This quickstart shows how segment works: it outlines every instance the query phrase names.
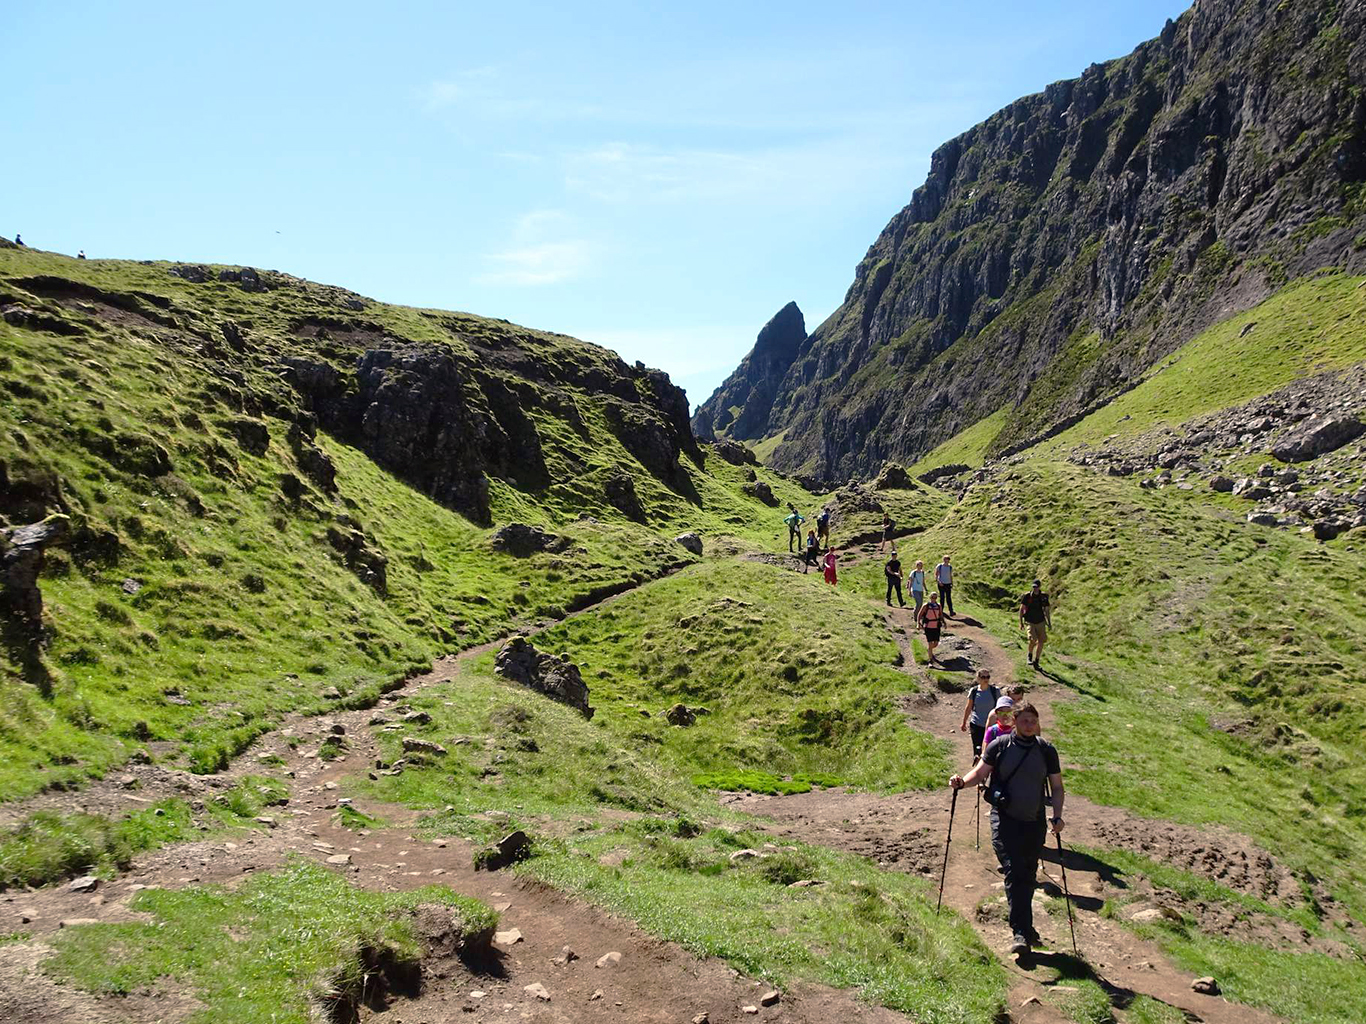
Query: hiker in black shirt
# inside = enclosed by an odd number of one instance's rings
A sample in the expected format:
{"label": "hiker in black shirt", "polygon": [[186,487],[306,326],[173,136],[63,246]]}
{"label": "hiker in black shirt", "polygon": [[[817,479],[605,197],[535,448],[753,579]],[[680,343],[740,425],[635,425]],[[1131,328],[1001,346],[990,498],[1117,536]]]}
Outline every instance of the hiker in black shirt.
{"label": "hiker in black shirt", "polygon": [[1021,630],[1028,630],[1027,659],[1037,670],[1047,636],[1047,630],[1051,628],[1051,616],[1049,596],[1041,590],[1041,580],[1035,579],[1031,591],[1022,596],[1019,611]]}
{"label": "hiker in black shirt", "polygon": [[[1015,706],[1015,732],[992,741],[983,753],[981,761],[963,777],[956,774],[948,780],[954,790],[986,782],[988,802],[994,804],[990,815],[993,847],[1005,876],[1005,888],[1009,906],[1009,922],[1013,935],[1011,953],[1027,954],[1031,946],[1042,944],[1033,924],[1032,903],[1038,865],[1048,831],[1045,819],[1045,786],[1052,803],[1051,826],[1055,833],[1062,832],[1064,794],[1058,750],[1039,736],[1039,713],[1030,702]],[[1005,793],[1004,806],[990,797],[996,790]]]}
{"label": "hiker in black shirt", "polygon": [[905,602],[902,593],[902,567],[895,548],[893,548],[889,559],[885,565],[885,573],[887,581],[886,602],[890,607],[892,594],[894,589],[900,607],[905,607]]}

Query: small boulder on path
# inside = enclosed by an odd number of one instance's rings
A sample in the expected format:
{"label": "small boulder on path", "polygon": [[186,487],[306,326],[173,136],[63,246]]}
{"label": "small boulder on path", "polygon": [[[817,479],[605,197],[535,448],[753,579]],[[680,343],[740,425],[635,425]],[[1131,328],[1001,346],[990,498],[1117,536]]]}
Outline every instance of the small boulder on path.
{"label": "small boulder on path", "polygon": [[1219,985],[1215,978],[1211,976],[1205,976],[1193,980],[1191,984],[1192,990],[1197,993],[1214,996],[1220,994],[1221,990]]}
{"label": "small boulder on path", "polygon": [[676,542],[695,555],[700,556],[703,554],[703,543],[700,535],[692,531],[679,534],[675,539]]}

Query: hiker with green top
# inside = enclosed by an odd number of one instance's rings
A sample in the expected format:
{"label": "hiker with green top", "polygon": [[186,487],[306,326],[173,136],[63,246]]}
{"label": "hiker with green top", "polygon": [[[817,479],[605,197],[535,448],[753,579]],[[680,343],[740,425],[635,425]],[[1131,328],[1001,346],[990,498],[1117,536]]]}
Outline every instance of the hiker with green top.
{"label": "hiker with green top", "polygon": [[1029,702],[1014,707],[1014,732],[997,738],[984,750],[980,761],[965,775],[953,775],[948,782],[954,790],[974,785],[986,785],[984,796],[992,806],[991,823],[992,844],[1004,874],[1005,890],[1008,902],[1013,954],[1025,955],[1042,941],[1034,927],[1032,902],[1038,867],[1048,830],[1045,815],[1046,802],[1052,801],[1050,821],[1053,833],[1060,835],[1063,828],[1064,791],[1058,750],[1041,737],[1038,710]]}
{"label": "hiker with green top", "polygon": [[968,731],[971,727],[971,734],[974,762],[981,756],[982,744],[990,713],[995,710],[1002,695],[998,687],[992,685],[990,669],[980,668],[977,673],[975,689],[969,692],[963,713],[960,731]]}
{"label": "hiker with green top", "polygon": [[789,515],[784,517],[783,521],[789,528],[789,549],[790,553],[801,546],[802,537],[801,532],[801,527],[805,519],[794,506],[789,504]]}

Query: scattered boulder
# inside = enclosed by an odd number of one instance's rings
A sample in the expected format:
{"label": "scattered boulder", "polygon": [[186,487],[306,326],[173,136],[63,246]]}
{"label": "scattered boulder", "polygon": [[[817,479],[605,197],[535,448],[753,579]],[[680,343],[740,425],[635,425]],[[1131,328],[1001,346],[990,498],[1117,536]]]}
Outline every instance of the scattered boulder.
{"label": "scattered boulder", "polygon": [[637,494],[631,476],[625,472],[617,471],[608,477],[604,485],[604,497],[609,504],[635,522],[644,523],[646,519],[645,512]]}
{"label": "scattered boulder", "polygon": [[1366,432],[1366,424],[1354,417],[1342,415],[1321,414],[1312,416],[1296,427],[1272,447],[1272,454],[1284,462],[1303,462],[1335,450]]}
{"label": "scattered boulder", "polygon": [[690,531],[679,535],[675,539],[676,542],[695,555],[700,556],[703,554],[703,544],[700,535],[695,532]]}
{"label": "scattered boulder", "polygon": [[666,721],[671,725],[682,727],[690,727],[696,723],[696,715],[693,710],[681,703],[677,703],[666,710],[664,716]]}
{"label": "scattered boulder", "polygon": [[443,746],[435,742],[409,736],[403,738],[402,745],[405,752],[431,754],[437,756],[445,756],[448,752]]}
{"label": "scattered boulder", "polygon": [[525,831],[519,829],[507,835],[496,844],[477,853],[474,860],[476,869],[497,870],[530,857],[532,850],[532,841]]}
{"label": "scattered boulder", "polygon": [[747,446],[737,441],[730,439],[722,439],[713,442],[713,449],[717,455],[725,461],[733,465],[754,465],[758,462],[753,451]]}
{"label": "scattered boulder", "polygon": [[1263,510],[1255,510],[1248,513],[1246,519],[1249,524],[1263,526],[1274,526],[1278,525],[1279,521],[1278,517],[1273,513]]}
{"label": "scattered boulder", "polygon": [[760,997],[760,1005],[766,1007],[778,1004],[781,998],[780,993],[776,990],[770,990]]}
{"label": "scattered boulder", "polygon": [[595,711],[589,704],[589,691],[577,666],[568,660],[567,656],[555,656],[540,651],[523,636],[515,636],[504,645],[495,657],[495,671],[506,678],[536,690],[581,712],[589,720]]}
{"label": "scattered boulder", "polygon": [[617,951],[611,951],[600,957],[596,962],[595,968],[606,968],[618,966],[621,962],[622,958],[622,954]]}
{"label": "scattered boulder", "polygon": [[96,890],[100,883],[99,879],[93,875],[87,875],[78,878],[69,883],[68,889],[73,892],[92,892]]}
{"label": "scattered boulder", "polygon": [[1219,475],[1214,477],[1209,481],[1209,485],[1212,490],[1222,493],[1228,493],[1233,491],[1235,486],[1235,481],[1225,476]]}
{"label": "scattered boulder", "polygon": [[1192,990],[1197,993],[1214,996],[1221,993],[1220,987],[1216,979],[1210,976],[1197,978],[1192,981],[1191,986]]}
{"label": "scattered boulder", "polygon": [[539,552],[560,552],[569,547],[572,542],[570,538],[549,533],[539,527],[520,523],[512,523],[495,530],[490,542],[493,548],[510,554],[516,557],[523,558]]}
{"label": "scattered boulder", "polygon": [[206,283],[210,272],[209,268],[203,265],[191,265],[177,264],[167,269],[169,274],[191,283]]}
{"label": "scattered boulder", "polygon": [[551,995],[540,982],[536,982],[524,987],[524,992],[542,1001],[551,1001]]}
{"label": "scattered boulder", "polygon": [[1242,478],[1235,483],[1231,492],[1236,496],[1255,501],[1260,501],[1270,496],[1272,492],[1269,487],[1258,478]]}
{"label": "scattered boulder", "polygon": [[0,530],[0,613],[9,613],[31,630],[40,628],[43,609],[42,597],[37,582],[43,567],[45,549],[67,536],[69,521],[65,515],[54,515],[38,523]]}
{"label": "scattered boulder", "polygon": [[743,492],[771,507],[775,507],[779,504],[778,499],[773,494],[770,486],[767,482],[760,480],[742,485]]}
{"label": "scattered boulder", "polygon": [[885,462],[873,484],[874,490],[906,489],[912,486],[911,478],[903,466],[889,462]]}

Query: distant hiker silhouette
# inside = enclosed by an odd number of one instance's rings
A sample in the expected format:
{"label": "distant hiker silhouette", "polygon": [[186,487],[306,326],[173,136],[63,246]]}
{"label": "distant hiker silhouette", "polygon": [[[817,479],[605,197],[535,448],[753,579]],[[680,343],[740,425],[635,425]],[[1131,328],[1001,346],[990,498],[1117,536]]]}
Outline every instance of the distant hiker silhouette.
{"label": "distant hiker silhouette", "polygon": [[21,234],[17,233],[14,240],[17,246],[24,246]]}
{"label": "distant hiker silhouette", "polygon": [[924,630],[927,645],[930,664],[934,664],[936,660],[936,650],[939,643],[944,619],[943,610],[938,601],[938,594],[933,594],[922,608],[916,619]]}
{"label": "distant hiker silhouette", "polygon": [[84,260],[87,258],[85,253],[83,249],[79,250],[76,258],[80,260]]}
{"label": "distant hiker silhouette", "polygon": [[802,539],[800,526],[805,522],[805,518],[796,510],[795,506],[789,505],[789,515],[784,517],[783,521],[789,528],[789,553],[794,552],[794,547],[800,547]]}
{"label": "distant hiker silhouette", "polygon": [[902,593],[902,578],[901,563],[897,555],[895,547],[893,547],[890,557],[886,563],[884,569],[887,584],[886,595],[886,604],[890,607],[893,591],[895,591],[899,607],[905,607],[905,602]]}
{"label": "distant hiker silhouette", "polygon": [[1021,629],[1028,631],[1027,659],[1037,670],[1047,636],[1047,631],[1051,626],[1051,614],[1049,596],[1041,590],[1041,580],[1035,578],[1030,592],[1022,596],[1019,611]]}
{"label": "distant hiker silhouette", "polygon": [[895,521],[884,511],[882,526],[882,537],[878,549],[879,555],[889,543],[893,543],[893,532],[895,528]]}
{"label": "distant hiker silhouette", "polygon": [[946,609],[949,616],[955,615],[952,596],[952,586],[953,580],[950,556],[946,554],[942,558],[941,563],[935,568],[935,577],[942,602]]}

